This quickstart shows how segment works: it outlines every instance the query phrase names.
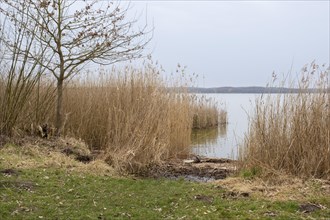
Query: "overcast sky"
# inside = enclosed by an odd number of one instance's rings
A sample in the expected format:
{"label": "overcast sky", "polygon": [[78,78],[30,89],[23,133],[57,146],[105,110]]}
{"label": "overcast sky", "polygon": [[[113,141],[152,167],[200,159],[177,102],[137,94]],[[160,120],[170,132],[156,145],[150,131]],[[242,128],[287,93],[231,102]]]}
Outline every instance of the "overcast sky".
{"label": "overcast sky", "polygon": [[287,73],[293,63],[293,73],[299,72],[303,65],[314,60],[319,64],[325,63],[329,66],[329,34],[330,30],[329,19],[329,1],[131,1],[132,12],[138,12],[142,10],[147,13],[149,23],[154,25],[154,36],[148,51],[152,52],[153,58],[161,63],[167,72],[174,71],[177,64],[186,65],[189,73],[196,73],[200,75],[197,85],[205,87],[228,86],[264,86],[270,81],[273,70],[279,74]]}

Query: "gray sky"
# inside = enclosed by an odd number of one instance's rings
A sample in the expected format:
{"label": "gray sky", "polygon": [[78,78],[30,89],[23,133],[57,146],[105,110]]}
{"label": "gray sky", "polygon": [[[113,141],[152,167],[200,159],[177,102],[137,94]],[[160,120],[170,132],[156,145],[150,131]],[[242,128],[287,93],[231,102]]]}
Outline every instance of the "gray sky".
{"label": "gray sky", "polygon": [[155,28],[153,40],[149,46],[149,52],[152,52],[153,58],[161,63],[167,72],[174,71],[178,63],[188,66],[187,72],[199,74],[198,85],[205,87],[228,86],[248,86],[253,85],[264,86],[270,81],[273,70],[279,74],[285,74],[289,72],[293,63],[293,73],[299,72],[303,65],[314,60],[319,64],[329,64],[329,19],[329,1],[131,1],[132,12],[147,11],[148,23],[153,23]]}

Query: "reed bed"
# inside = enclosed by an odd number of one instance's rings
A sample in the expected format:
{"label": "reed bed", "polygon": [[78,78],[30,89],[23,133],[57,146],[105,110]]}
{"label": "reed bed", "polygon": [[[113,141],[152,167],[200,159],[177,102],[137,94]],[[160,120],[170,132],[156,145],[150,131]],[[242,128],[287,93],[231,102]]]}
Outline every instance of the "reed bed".
{"label": "reed bed", "polygon": [[[240,158],[242,162],[242,169],[250,169],[262,171],[262,175],[266,176],[273,174],[280,174],[284,173],[305,178],[330,178],[330,102],[329,69],[323,70],[313,62],[310,66],[304,68],[302,72],[302,76],[298,84],[301,91],[297,94],[292,94],[264,95],[256,101],[255,111],[250,121],[249,129],[244,146],[240,153]],[[315,92],[306,92],[306,88],[318,88]]]}
{"label": "reed bed", "polygon": [[[97,150],[104,153],[102,158],[119,171],[137,172],[150,164],[159,163],[171,157],[183,157],[189,154],[192,128],[197,126],[192,124],[198,117],[198,127],[204,128],[217,126],[219,118],[219,112],[212,100],[199,99],[185,91],[185,87],[163,79],[159,73],[159,68],[151,64],[147,64],[142,68],[134,68],[129,66],[121,68],[114,68],[110,70],[101,70],[97,73],[91,73],[83,74],[69,81],[66,85],[63,101],[65,117],[63,135],[84,140],[92,151]],[[48,78],[40,77],[33,88],[23,98],[25,103],[18,107],[17,117],[13,126],[14,134],[36,134],[38,126],[47,125],[51,130],[55,118],[54,109],[55,111],[56,89],[54,83]],[[0,100],[0,108],[5,108],[5,102],[1,101],[5,95],[5,89],[6,83],[5,76],[2,73],[0,83]],[[167,89],[174,87],[178,89]],[[180,84],[184,80],[180,79]]]}
{"label": "reed bed", "polygon": [[189,151],[191,127],[192,120],[190,110],[190,103],[189,96],[185,94],[168,93],[164,85],[165,85],[157,74],[157,70],[153,68],[149,68],[144,70],[138,70],[128,67],[122,70],[113,70],[109,73],[101,74],[100,79],[95,82],[81,81],[71,84],[66,91],[65,98],[65,108],[67,113],[67,117],[65,129],[66,135],[78,137],[86,141],[92,149],[100,149],[105,151],[105,160],[120,170],[136,171],[148,164],[157,163],[171,156],[175,156],[181,154],[185,154]]}
{"label": "reed bed", "polygon": [[193,126],[192,124],[193,129],[205,129],[214,128],[218,127],[219,124],[226,124],[227,122],[227,112],[223,109],[219,109],[218,105],[219,104],[210,98],[206,98],[205,96],[197,97],[199,96],[194,96],[193,101],[194,99],[193,107],[192,105],[193,115]]}
{"label": "reed bed", "polygon": [[190,150],[191,133],[193,126],[193,121],[196,109],[199,109],[200,115],[212,114],[207,118],[213,122],[202,126],[214,126],[218,124],[218,109],[209,104],[210,100],[200,101],[189,94],[183,88],[168,90],[168,83],[162,80],[158,73],[158,68],[150,66],[143,69],[136,69],[129,67],[120,70],[114,69],[109,72],[101,73],[98,80],[83,79],[70,84],[65,94],[65,108],[68,116],[65,125],[67,135],[78,137],[86,141],[91,148],[105,150],[105,160],[118,169],[135,172],[150,164],[158,163],[171,157],[184,157],[188,155]]}

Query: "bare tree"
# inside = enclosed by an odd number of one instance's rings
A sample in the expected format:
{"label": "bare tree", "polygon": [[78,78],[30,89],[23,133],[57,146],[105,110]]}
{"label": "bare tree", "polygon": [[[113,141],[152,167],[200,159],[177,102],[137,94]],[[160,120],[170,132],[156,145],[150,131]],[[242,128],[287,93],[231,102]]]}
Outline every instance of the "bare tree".
{"label": "bare tree", "polygon": [[[30,60],[37,61],[39,66],[41,66],[53,74],[57,81],[57,92],[56,123],[57,135],[61,134],[63,123],[63,88],[65,80],[75,75],[87,64],[91,62],[103,65],[115,63],[121,61],[129,60],[140,57],[142,51],[151,38],[145,24],[140,30],[136,27],[137,19],[128,20],[127,12],[130,7],[121,8],[119,3],[98,0],[90,1],[46,0],[37,1],[35,0],[0,0],[0,12],[10,20],[12,26],[28,30],[23,34],[27,39],[32,33],[35,38],[34,44],[35,50],[26,51],[20,48],[8,39],[6,39],[6,43],[7,47],[14,51],[20,56],[27,53]],[[17,19],[17,14],[24,14],[28,19],[27,23]],[[43,56],[40,60],[40,48],[43,52]]]}

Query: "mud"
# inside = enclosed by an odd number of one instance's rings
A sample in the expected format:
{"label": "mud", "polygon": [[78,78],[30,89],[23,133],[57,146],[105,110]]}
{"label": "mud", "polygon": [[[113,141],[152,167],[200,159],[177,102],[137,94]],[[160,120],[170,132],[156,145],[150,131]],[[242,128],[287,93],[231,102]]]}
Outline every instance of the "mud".
{"label": "mud", "polygon": [[188,181],[201,182],[208,182],[226,178],[229,175],[236,171],[236,161],[227,159],[205,158],[196,158],[184,160],[172,160],[168,161],[161,165],[157,165],[151,166],[148,170],[141,174],[144,177],[158,178],[179,179],[183,179]]}

